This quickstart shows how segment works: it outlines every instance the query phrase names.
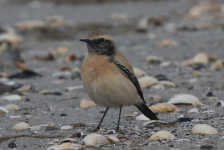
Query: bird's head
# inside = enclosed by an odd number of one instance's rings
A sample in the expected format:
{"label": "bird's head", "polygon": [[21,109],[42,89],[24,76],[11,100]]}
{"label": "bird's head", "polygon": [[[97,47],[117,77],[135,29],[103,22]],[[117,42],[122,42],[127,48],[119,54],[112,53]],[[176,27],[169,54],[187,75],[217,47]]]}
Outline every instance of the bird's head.
{"label": "bird's head", "polygon": [[110,56],[116,54],[116,50],[114,41],[111,35],[104,31],[97,30],[89,34],[88,38],[86,39],[80,39],[80,41],[88,43],[87,44],[87,45],[89,53],[100,55],[105,55]]}

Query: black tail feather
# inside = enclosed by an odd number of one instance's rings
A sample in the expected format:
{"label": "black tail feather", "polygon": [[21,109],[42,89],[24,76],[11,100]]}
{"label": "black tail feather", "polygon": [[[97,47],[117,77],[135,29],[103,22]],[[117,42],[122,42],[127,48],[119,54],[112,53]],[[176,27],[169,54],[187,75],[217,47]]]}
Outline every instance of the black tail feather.
{"label": "black tail feather", "polygon": [[157,116],[143,103],[140,105],[136,105],[137,108],[147,117],[151,120],[158,120]]}

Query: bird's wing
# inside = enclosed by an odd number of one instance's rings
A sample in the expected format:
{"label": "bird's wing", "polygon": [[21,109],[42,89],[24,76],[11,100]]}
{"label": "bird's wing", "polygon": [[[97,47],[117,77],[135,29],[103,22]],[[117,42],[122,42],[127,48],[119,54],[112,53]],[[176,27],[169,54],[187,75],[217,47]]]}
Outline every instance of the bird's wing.
{"label": "bird's wing", "polygon": [[124,58],[121,54],[112,58],[110,58],[110,62],[114,63],[122,72],[123,73],[129,78],[136,88],[139,95],[144,102],[145,102],[142,91],[141,90],[140,85],[137,78],[136,77],[133,71],[133,67],[132,66],[125,57]]}

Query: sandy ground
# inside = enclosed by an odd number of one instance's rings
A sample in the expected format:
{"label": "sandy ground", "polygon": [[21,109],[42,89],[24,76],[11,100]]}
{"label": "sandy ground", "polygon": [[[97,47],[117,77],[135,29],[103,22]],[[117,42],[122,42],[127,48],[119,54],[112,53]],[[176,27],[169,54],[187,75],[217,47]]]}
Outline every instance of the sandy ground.
{"label": "sandy ground", "polygon": [[[153,103],[149,98],[154,95],[158,95],[162,97],[164,102],[174,95],[180,93],[187,93],[197,96],[206,107],[198,107],[199,113],[186,113],[194,107],[182,105],[177,107],[182,111],[173,113],[158,113],[159,119],[168,122],[175,121],[180,115],[184,114],[188,117],[196,119],[194,122],[189,122],[177,123],[177,127],[147,127],[143,126],[144,121],[138,121],[134,118],[128,118],[124,116],[139,110],[134,107],[124,107],[122,113],[121,122],[122,134],[130,139],[121,139],[121,143],[100,146],[104,149],[200,149],[201,145],[211,145],[216,149],[224,149],[223,139],[224,133],[223,108],[215,106],[217,100],[211,100],[203,97],[210,91],[214,92],[214,96],[222,100],[224,96],[224,73],[223,69],[217,71],[209,69],[210,63],[202,72],[208,74],[197,78],[198,82],[189,84],[188,80],[194,78],[193,69],[189,67],[180,68],[175,66],[169,66],[165,68],[161,68],[158,64],[147,64],[145,61],[147,55],[154,55],[163,57],[165,61],[180,62],[192,58],[199,52],[204,52],[210,55],[215,55],[224,60],[224,36],[222,27],[193,31],[181,31],[169,29],[169,23],[179,26],[184,23],[188,26],[193,27],[206,23],[218,25],[210,20],[190,20],[182,16],[187,14],[190,8],[196,1],[177,0],[167,1],[139,2],[110,3],[66,4],[55,5],[51,1],[46,3],[35,1],[20,4],[2,0],[0,2],[0,26],[13,26],[18,22],[32,20],[43,20],[44,17],[58,15],[63,16],[66,20],[70,20],[78,26],[78,29],[66,34],[73,34],[68,38],[55,39],[44,37],[44,34],[29,32],[22,32],[19,34],[24,37],[25,41],[20,45],[25,51],[23,55],[27,65],[31,68],[36,70],[44,76],[40,78],[39,77],[22,80],[18,79],[12,80],[25,84],[34,84],[38,86],[38,91],[49,89],[61,92],[63,95],[59,96],[51,95],[43,95],[37,92],[26,92],[25,97],[30,99],[27,101],[11,102],[20,106],[23,110],[11,112],[5,115],[0,114],[0,149],[7,149],[10,142],[14,141],[19,149],[40,150],[49,148],[48,142],[54,139],[61,140],[74,133],[80,133],[89,134],[88,129],[98,123],[105,108],[97,107],[93,107],[86,109],[79,108],[79,104],[82,99],[89,99],[84,90],[77,90],[69,92],[64,91],[66,87],[83,85],[78,77],[73,80],[68,79],[59,85],[54,83],[59,79],[51,77],[53,73],[57,72],[59,67],[66,66],[70,66],[71,68],[80,67],[80,61],[69,63],[61,61],[66,56],[60,56],[56,61],[43,61],[35,60],[31,57],[38,54],[46,55],[48,51],[66,45],[69,49],[69,53],[74,53],[81,57],[87,52],[86,45],[77,40],[85,37],[93,28],[90,24],[98,24],[98,28],[106,30],[114,36],[118,48],[125,57],[130,61],[133,66],[143,69],[149,75],[154,76],[160,74],[164,74],[176,84],[177,88],[171,88],[167,87],[163,90],[149,89],[142,89],[147,103]],[[30,126],[33,126],[52,122],[58,127],[74,123],[85,123],[86,127],[77,127],[71,130],[61,130],[47,131],[40,129],[46,133],[35,134],[33,131],[16,131],[11,129],[14,125],[18,123],[21,118],[26,120]],[[150,24],[146,33],[139,33],[135,31],[137,21],[143,17],[160,17],[164,18],[164,24],[158,27]],[[110,109],[102,125],[106,131],[99,134],[108,134],[108,130],[115,130],[118,114],[118,110]],[[193,134],[191,132],[192,127],[197,124],[207,124],[217,129],[219,133],[211,135]],[[173,140],[163,140],[149,141],[148,139],[153,133],[161,130],[165,130],[170,132],[177,137]],[[172,47],[161,47],[157,44],[164,39],[171,39],[177,42],[177,46]],[[123,21],[118,22],[110,19],[113,13],[118,13],[127,15],[128,19]],[[20,119],[10,119],[10,116],[21,115]],[[11,103],[6,101],[0,100],[1,106]],[[6,73],[13,73],[16,71],[8,68]],[[68,115],[65,117],[59,117],[63,113]],[[214,110],[214,112],[206,113],[207,110]],[[178,11],[181,15],[173,15]],[[217,4],[224,4],[221,0]],[[82,138],[77,138],[80,142]],[[107,28],[108,23],[111,26]],[[83,26],[82,31],[80,26]]]}

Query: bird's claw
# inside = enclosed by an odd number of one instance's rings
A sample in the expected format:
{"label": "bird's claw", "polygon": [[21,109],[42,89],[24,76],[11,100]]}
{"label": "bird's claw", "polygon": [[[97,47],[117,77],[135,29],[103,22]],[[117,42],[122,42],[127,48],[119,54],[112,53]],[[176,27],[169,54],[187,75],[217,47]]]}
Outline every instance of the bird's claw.
{"label": "bird's claw", "polygon": [[118,132],[120,132],[122,130],[118,127],[116,127],[115,131]]}

